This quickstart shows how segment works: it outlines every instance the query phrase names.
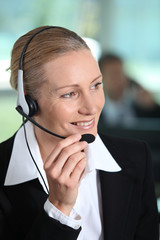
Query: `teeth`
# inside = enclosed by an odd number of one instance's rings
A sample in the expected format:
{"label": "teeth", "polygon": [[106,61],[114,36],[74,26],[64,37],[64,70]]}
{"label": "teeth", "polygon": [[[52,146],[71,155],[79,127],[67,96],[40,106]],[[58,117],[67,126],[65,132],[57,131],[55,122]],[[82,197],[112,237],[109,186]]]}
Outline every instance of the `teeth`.
{"label": "teeth", "polygon": [[86,126],[90,125],[93,121],[92,119],[90,122],[80,122],[74,123],[75,125],[80,126]]}

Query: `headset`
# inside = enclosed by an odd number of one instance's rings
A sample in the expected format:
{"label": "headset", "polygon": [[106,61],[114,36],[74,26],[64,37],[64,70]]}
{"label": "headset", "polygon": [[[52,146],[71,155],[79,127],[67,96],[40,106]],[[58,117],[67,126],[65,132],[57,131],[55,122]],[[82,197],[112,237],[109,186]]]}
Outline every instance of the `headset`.
{"label": "headset", "polygon": [[57,28],[53,26],[49,26],[41,29],[31,36],[26,43],[22,51],[19,62],[18,79],[18,93],[17,108],[16,108],[18,112],[22,115],[24,115],[21,113],[26,113],[24,114],[30,117],[34,116],[38,110],[38,106],[37,101],[32,99],[29,95],[24,95],[23,78],[23,65],[24,55],[27,49],[29,44],[35,36],[42,32],[52,28]]}

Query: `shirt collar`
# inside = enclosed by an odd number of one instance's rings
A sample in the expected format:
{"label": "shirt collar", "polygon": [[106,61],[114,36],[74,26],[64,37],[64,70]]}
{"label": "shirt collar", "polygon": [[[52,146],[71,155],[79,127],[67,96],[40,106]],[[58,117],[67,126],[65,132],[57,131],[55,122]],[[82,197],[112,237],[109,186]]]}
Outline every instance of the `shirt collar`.
{"label": "shirt collar", "polygon": [[[24,130],[22,126],[17,133],[15,139],[12,152],[10,161],[6,176],[4,185],[6,186],[18,184],[32,180],[38,178],[46,192],[46,189],[42,180],[29,153],[24,135]],[[95,169],[100,170],[112,172],[116,172],[121,170],[121,169],[108,150],[98,135],[97,134],[96,140],[88,146],[86,153],[88,162],[85,172],[89,172]],[[27,137],[30,149],[34,159],[47,185],[48,185],[46,176],[45,172],[43,168],[43,163],[39,149],[38,144],[35,137],[32,123],[28,122],[24,125],[26,126]]]}
{"label": "shirt collar", "polygon": [[121,169],[120,167],[112,156],[111,154],[106,147],[101,139],[97,133],[97,136],[94,142],[88,145],[87,152],[88,165],[87,167],[90,172],[93,169],[101,170],[111,172],[116,172],[121,171]]}
{"label": "shirt collar", "polygon": [[[29,153],[26,142],[24,134],[24,129],[22,126],[17,133],[15,137],[14,143],[13,147],[10,161],[6,176],[4,185],[14,185],[22,183],[38,178],[42,185],[45,191],[46,191],[46,189],[38,171]],[[34,131],[32,123],[28,122],[25,124],[26,130],[27,138],[29,145],[30,150],[33,157],[45,181],[47,185],[48,186],[45,172],[43,168],[43,163],[39,149],[36,138],[35,139]]]}

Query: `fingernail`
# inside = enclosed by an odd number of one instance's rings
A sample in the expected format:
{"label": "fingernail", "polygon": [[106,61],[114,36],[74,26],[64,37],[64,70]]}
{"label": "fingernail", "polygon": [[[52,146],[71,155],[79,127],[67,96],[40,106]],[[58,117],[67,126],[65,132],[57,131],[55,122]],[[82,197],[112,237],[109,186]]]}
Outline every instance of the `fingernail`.
{"label": "fingernail", "polygon": [[83,141],[84,146],[88,146],[88,143],[85,141]]}

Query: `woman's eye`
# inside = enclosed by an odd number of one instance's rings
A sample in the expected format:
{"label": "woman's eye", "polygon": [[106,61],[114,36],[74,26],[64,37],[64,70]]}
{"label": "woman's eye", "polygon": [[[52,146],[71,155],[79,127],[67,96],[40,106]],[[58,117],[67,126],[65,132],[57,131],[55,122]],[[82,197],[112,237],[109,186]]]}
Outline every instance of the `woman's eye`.
{"label": "woman's eye", "polygon": [[62,98],[70,98],[76,96],[76,93],[74,92],[69,92],[71,93],[67,93],[63,95],[62,94]]}
{"label": "woman's eye", "polygon": [[98,89],[101,84],[103,87],[103,82],[101,82],[103,81],[99,82],[92,86],[91,89]]}

